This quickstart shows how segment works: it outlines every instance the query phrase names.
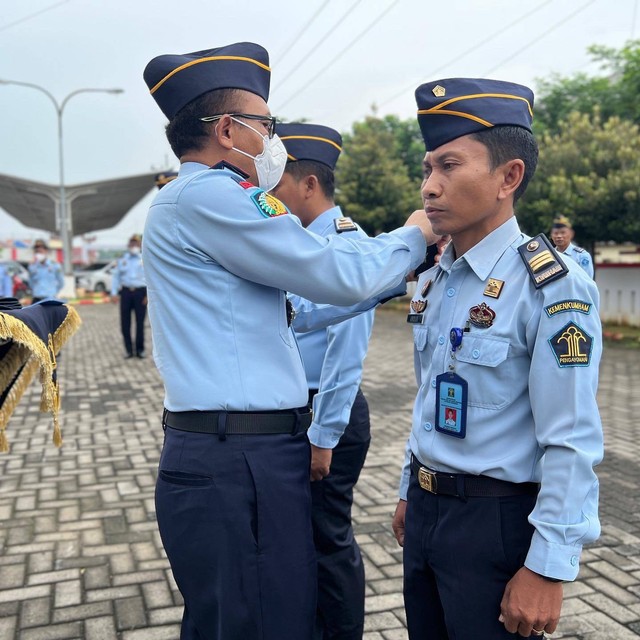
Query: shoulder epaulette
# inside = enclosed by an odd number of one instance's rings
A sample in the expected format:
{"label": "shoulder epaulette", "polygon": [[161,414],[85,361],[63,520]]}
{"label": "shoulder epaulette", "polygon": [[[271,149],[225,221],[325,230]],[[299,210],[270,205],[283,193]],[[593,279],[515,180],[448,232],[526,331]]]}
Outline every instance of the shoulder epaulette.
{"label": "shoulder epaulette", "polygon": [[236,182],[241,183],[245,181],[249,178],[249,174],[246,173],[234,165],[223,160],[214,165],[209,168],[213,170],[217,170],[228,169],[230,172],[229,177],[233,178]]}
{"label": "shoulder epaulette", "polygon": [[350,231],[354,231],[358,229],[357,225],[354,223],[350,217],[342,217],[334,219],[334,223],[335,229],[337,234]]}
{"label": "shoulder epaulette", "polygon": [[551,243],[543,233],[538,235],[518,247],[518,250],[523,260],[535,287],[539,288],[551,282],[567,275],[568,269]]}
{"label": "shoulder epaulette", "polygon": [[581,253],[585,252],[585,249],[580,247],[575,246],[575,248],[576,252]]}

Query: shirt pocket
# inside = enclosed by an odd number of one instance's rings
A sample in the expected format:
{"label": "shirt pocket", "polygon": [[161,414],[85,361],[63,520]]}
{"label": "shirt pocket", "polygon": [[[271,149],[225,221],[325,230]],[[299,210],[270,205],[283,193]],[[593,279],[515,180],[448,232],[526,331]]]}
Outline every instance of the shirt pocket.
{"label": "shirt pocket", "polygon": [[414,336],[414,343],[415,347],[418,352],[423,352],[426,348],[428,341],[428,328],[420,326],[414,326],[413,330]]}
{"label": "shirt pocket", "polygon": [[495,410],[503,408],[512,402],[514,385],[513,377],[514,373],[513,358],[509,358],[510,343],[507,339],[483,336],[473,336],[466,334],[463,339],[462,347],[456,354],[457,367],[456,372],[468,382],[468,402],[469,406]]}

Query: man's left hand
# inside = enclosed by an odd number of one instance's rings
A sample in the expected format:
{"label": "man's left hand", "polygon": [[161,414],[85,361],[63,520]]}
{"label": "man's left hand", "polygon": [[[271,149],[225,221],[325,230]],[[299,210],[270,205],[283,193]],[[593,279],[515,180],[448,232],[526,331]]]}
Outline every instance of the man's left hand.
{"label": "man's left hand", "polygon": [[551,634],[555,631],[560,617],[563,595],[562,583],[555,583],[547,580],[523,566],[507,584],[501,604],[501,613],[499,619],[510,633],[518,633],[524,637],[540,635],[544,632]]}
{"label": "man's left hand", "polygon": [[321,480],[329,474],[332,457],[332,449],[327,449],[318,447],[312,444],[311,447],[311,470],[310,468],[311,481],[316,481]]}

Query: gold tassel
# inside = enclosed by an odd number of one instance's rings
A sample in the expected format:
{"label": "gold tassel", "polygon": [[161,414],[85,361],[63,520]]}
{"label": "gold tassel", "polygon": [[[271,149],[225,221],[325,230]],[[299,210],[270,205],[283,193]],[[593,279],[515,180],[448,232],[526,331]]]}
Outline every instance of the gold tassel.
{"label": "gold tassel", "polygon": [[0,452],[5,453],[9,453],[10,449],[5,429],[3,427],[0,431]]}

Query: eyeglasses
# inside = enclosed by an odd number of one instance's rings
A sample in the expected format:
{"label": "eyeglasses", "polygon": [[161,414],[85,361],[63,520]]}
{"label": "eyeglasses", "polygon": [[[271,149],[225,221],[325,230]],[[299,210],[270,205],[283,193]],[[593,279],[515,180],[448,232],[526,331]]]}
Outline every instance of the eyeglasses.
{"label": "eyeglasses", "polygon": [[266,128],[268,137],[271,138],[275,135],[277,118],[273,116],[241,113],[229,113],[227,114],[220,114],[199,118],[200,121],[205,122],[212,122],[226,115],[233,117],[241,118],[258,121]]}

